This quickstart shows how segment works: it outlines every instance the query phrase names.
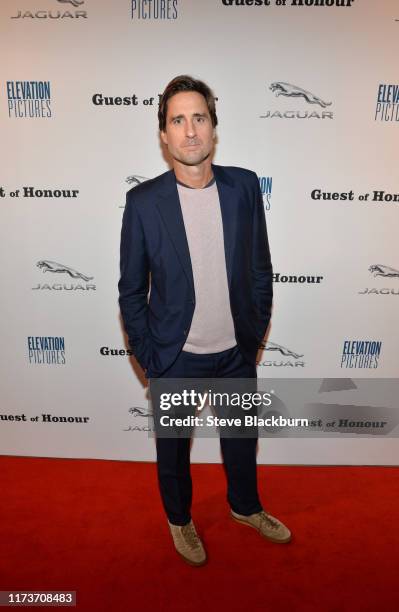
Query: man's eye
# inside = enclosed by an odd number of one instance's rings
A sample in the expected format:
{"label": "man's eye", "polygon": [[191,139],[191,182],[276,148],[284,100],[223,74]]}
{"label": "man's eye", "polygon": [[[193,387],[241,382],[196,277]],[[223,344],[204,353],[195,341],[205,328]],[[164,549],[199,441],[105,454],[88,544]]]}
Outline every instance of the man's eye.
{"label": "man's eye", "polygon": [[204,121],[204,117],[197,117],[197,121],[199,122],[203,122]]}
{"label": "man's eye", "polygon": [[177,118],[173,120],[174,125],[175,124],[178,124],[182,121],[178,118]]}

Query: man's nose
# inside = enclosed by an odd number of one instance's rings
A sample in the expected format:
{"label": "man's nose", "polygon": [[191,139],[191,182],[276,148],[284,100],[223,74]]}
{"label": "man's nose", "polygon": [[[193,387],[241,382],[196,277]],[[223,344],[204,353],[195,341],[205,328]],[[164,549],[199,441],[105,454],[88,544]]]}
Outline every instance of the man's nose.
{"label": "man's nose", "polygon": [[192,120],[188,120],[186,124],[186,135],[188,138],[192,138],[196,135],[196,131],[194,121]]}

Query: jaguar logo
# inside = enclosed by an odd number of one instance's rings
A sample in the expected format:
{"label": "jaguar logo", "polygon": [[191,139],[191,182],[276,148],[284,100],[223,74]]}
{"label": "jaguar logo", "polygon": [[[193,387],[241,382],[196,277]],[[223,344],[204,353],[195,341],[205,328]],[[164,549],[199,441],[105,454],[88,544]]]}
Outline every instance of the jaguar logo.
{"label": "jaguar logo", "polygon": [[304,356],[303,354],[299,354],[289,349],[275,343],[268,341],[266,343],[261,343],[260,348],[267,351],[275,351],[280,352],[283,356],[288,357],[293,357],[294,359],[298,359]]}
{"label": "jaguar logo", "polygon": [[383,265],[377,264],[375,265],[370,265],[369,270],[372,274],[373,272],[374,277],[378,276],[389,277],[398,277],[399,279],[399,271],[393,268]]}
{"label": "jaguar logo", "polygon": [[64,3],[68,3],[74,5],[72,6],[77,7],[83,4],[84,2],[84,0],[58,0],[58,2]]}
{"label": "jaguar logo", "polygon": [[79,278],[87,282],[95,277],[90,277],[83,274],[63,264],[48,260],[39,260],[36,265],[44,272],[61,273],[66,273],[71,277],[76,279]]}
{"label": "jaguar logo", "polygon": [[302,97],[310,104],[317,104],[324,108],[331,105],[331,102],[326,102],[321,99],[310,92],[303,89],[297,86],[284,82],[273,82],[270,86],[270,90],[274,92],[277,97],[282,95],[289,97]]}
{"label": "jaguar logo", "polygon": [[129,412],[132,416],[137,417],[146,417],[153,416],[151,412],[148,409],[140,407],[131,407],[130,409],[129,407]]}
{"label": "jaguar logo", "polygon": [[126,178],[126,182],[129,184],[135,184],[137,185],[149,180],[147,177],[145,177],[138,175],[131,175]]}

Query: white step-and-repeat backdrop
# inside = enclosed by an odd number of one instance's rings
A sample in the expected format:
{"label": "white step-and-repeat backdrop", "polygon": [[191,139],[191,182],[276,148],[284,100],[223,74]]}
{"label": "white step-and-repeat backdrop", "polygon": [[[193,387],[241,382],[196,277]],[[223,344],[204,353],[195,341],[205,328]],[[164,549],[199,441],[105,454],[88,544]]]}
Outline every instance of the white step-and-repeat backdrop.
{"label": "white step-and-repeat backdrop", "polygon": [[[264,199],[275,278],[274,310],[269,337],[259,356],[259,378],[397,378],[398,366],[399,251],[397,246],[399,203],[398,157],[399,103],[399,6],[396,0],[58,0],[3,0],[0,7],[2,65],[0,91],[2,157],[0,182],[2,271],[1,355],[3,378],[0,413],[0,454],[14,455],[149,460],[155,459],[154,441],[148,433],[146,382],[134,359],[129,356],[118,309],[119,243],[125,192],[133,185],[168,170],[157,129],[158,96],[172,77],[185,73],[204,80],[215,90],[219,123],[215,163],[247,167],[258,173]],[[259,463],[305,464],[398,464],[398,442],[391,436],[365,436],[360,433],[331,439],[262,439],[259,446]],[[216,439],[195,439],[191,459],[200,462],[221,461]]]}

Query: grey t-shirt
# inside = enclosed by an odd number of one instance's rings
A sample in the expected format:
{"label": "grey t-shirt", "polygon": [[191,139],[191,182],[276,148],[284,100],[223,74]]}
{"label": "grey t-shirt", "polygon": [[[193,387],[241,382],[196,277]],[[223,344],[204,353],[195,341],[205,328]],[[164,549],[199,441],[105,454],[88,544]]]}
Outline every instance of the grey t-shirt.
{"label": "grey t-shirt", "polygon": [[194,189],[177,181],[177,185],[189,249],[193,273],[196,303],[192,322],[183,351],[203,354],[220,352],[231,348],[237,344],[230,305],[225,256],[222,218],[219,197],[216,183],[214,178],[204,189]]}

